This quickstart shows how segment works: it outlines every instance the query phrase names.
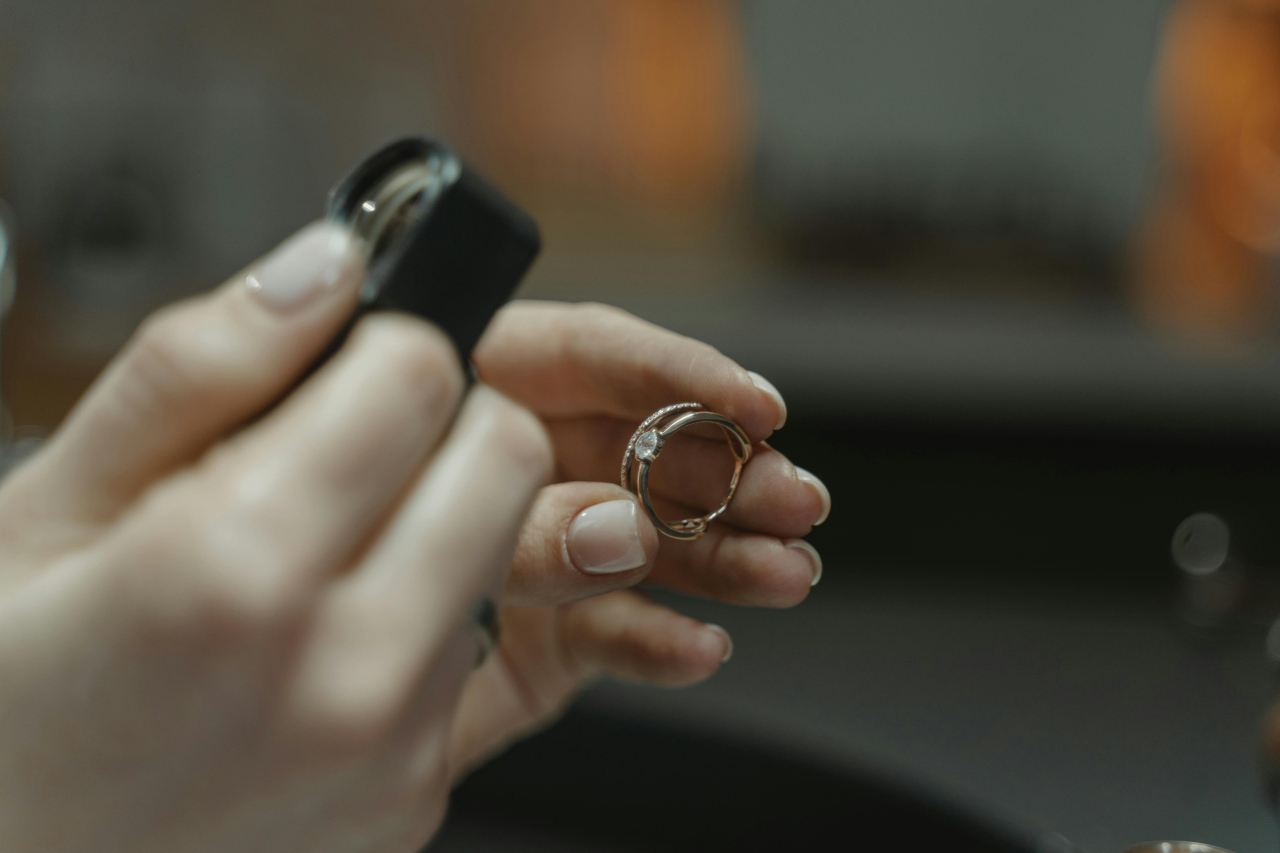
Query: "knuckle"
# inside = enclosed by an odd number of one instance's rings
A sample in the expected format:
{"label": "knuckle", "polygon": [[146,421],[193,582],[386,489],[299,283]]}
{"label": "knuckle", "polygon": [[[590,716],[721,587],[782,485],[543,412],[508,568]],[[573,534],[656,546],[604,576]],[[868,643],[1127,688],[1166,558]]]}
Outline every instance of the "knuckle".
{"label": "knuckle", "polygon": [[550,437],[541,421],[526,409],[504,398],[499,398],[496,415],[491,422],[492,440],[504,449],[511,459],[534,480],[543,482],[550,478],[554,462],[554,452]]}
{"label": "knuckle", "polygon": [[583,302],[573,308],[576,314],[575,321],[579,324],[590,327],[598,325],[603,326],[622,324],[639,323],[639,319],[630,312],[612,305],[596,302]]}
{"label": "knuckle", "polygon": [[264,638],[295,624],[309,600],[309,591],[276,526],[262,519],[250,502],[210,502],[208,493],[181,486],[162,490],[150,497],[139,518],[126,570],[131,579],[132,596],[140,611],[140,628],[169,640],[180,640],[213,650]]}
{"label": "knuckle", "polygon": [[185,405],[190,411],[203,411],[226,404],[228,394],[242,387],[260,384],[268,374],[243,336],[217,318],[212,296],[202,296],[163,308],[144,320],[122,356],[122,368],[127,381],[125,386],[136,398],[133,403],[145,410]]}
{"label": "knuckle", "polygon": [[144,320],[125,352],[124,361],[127,372],[141,380],[146,386],[160,393],[169,393],[188,384],[193,370],[190,348],[190,304],[178,303],[161,309]]}
{"label": "knuckle", "polygon": [[408,316],[386,315],[368,318],[361,323],[362,343],[371,350],[381,373],[391,382],[417,396],[425,393],[431,403],[457,399],[461,394],[464,382],[460,360],[450,340],[436,328],[427,323]]}
{"label": "knuckle", "polygon": [[361,671],[344,671],[339,667],[329,668],[326,684],[319,686],[307,704],[304,718],[294,729],[309,747],[340,762],[366,755],[394,738],[401,725],[409,692],[406,685],[400,683],[382,668],[366,660]]}

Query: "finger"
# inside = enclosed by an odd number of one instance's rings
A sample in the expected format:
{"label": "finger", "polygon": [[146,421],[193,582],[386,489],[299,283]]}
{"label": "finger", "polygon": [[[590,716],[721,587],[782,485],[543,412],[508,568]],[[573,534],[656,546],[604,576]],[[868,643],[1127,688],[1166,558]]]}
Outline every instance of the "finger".
{"label": "finger", "polygon": [[775,388],[761,377],[755,376],[706,344],[667,331],[614,308],[593,304],[570,306],[525,301],[512,304],[498,314],[476,349],[474,360],[480,377],[546,417],[568,417],[605,413],[636,423],[665,405],[695,401],[736,421],[754,441],[761,441],[785,422],[786,406]]}
{"label": "finger", "polygon": [[727,632],[718,626],[707,625],[652,602],[635,591],[621,591],[612,595],[574,605],[563,617],[562,641],[566,656],[582,671],[673,687],[696,683],[712,675],[732,654],[732,642]]}
{"label": "finger", "polygon": [[70,505],[62,508],[89,519],[110,518],[157,478],[199,455],[214,441],[255,415],[288,391],[352,315],[364,272],[363,252],[357,240],[340,226],[319,222],[298,233],[244,274],[237,276],[212,293],[172,306],[149,318],[61,428],[42,461],[42,475]]}
{"label": "finger", "polygon": [[[150,561],[159,560],[213,588],[253,610],[268,612],[277,604],[308,597],[318,582],[349,565],[448,428],[462,391],[461,367],[451,342],[435,327],[405,315],[378,315],[362,320],[341,352],[268,417],[243,432],[189,474],[150,496],[120,534]],[[255,607],[254,596],[266,603]]]}
{"label": "finger", "polygon": [[[311,822],[311,832],[298,844],[291,844],[289,849],[306,850],[396,851],[402,853],[421,850],[440,825],[447,805],[450,777],[446,766],[452,722],[460,696],[475,665],[476,648],[473,632],[465,628],[452,634],[429,675],[424,678],[410,709],[401,720],[381,721],[386,729],[374,725],[367,730],[344,733],[357,740],[342,745],[359,748],[358,762],[345,774],[341,785],[329,785],[325,802],[314,812],[319,818]],[[382,815],[381,820],[357,822],[356,837],[348,838],[340,848],[335,843],[334,827],[351,815]],[[300,746],[313,756],[317,751],[313,742]]]}
{"label": "finger", "polygon": [[[428,674],[450,635],[466,621],[479,598],[496,593],[511,562],[519,529],[551,467],[550,447],[538,421],[530,413],[482,385],[470,393],[448,437],[357,567],[325,594],[301,671],[298,708],[313,704],[377,708],[388,713],[405,710],[424,674]],[[346,685],[333,683],[335,673],[345,673]]]}
{"label": "finger", "polygon": [[[738,486],[726,511],[720,518],[722,522],[743,530],[787,538],[805,537],[828,511],[830,497],[819,480],[795,466],[782,454],[767,445],[758,445],[754,454],[741,473]],[[703,441],[686,441],[667,444],[651,468],[649,484],[651,497],[679,503],[692,515],[702,515],[716,509],[726,496],[733,469],[732,458],[725,448]]]}
{"label": "finger", "polygon": [[[722,521],[743,529],[785,538],[804,537],[830,513],[830,496],[825,486],[813,475],[793,465],[786,457],[766,444],[757,445],[752,459],[744,468],[738,488]],[[733,457],[722,437],[715,435],[711,440],[686,436],[682,431],[664,446],[656,463],[651,467],[650,492],[653,497],[678,501],[692,509],[691,515],[703,515],[717,507],[726,494],[733,468]],[[548,426],[556,450],[561,476],[575,480],[602,479],[616,481],[620,459],[634,428],[612,418],[579,418],[552,421]]]}
{"label": "finger", "polygon": [[701,681],[713,674],[732,654],[732,640],[723,628],[698,622],[652,602],[634,591],[619,591],[554,610],[546,608],[507,608],[503,614],[507,638],[487,664],[472,675],[459,701],[450,748],[450,763],[455,779],[514,740],[552,721],[585,685],[601,675],[668,686],[683,686]]}
{"label": "finger", "polygon": [[543,488],[520,534],[511,573],[506,586],[504,603],[515,606],[558,605],[630,586],[643,580],[659,550],[659,535],[632,495],[618,486],[595,482],[574,482]]}
{"label": "finger", "polygon": [[822,577],[822,563],[818,552],[803,539],[786,539],[738,531],[732,527],[718,523],[712,525],[704,536],[696,540],[684,542],[668,541],[663,543],[658,559],[648,577],[650,583],[685,593],[745,606],[788,608],[802,602]]}

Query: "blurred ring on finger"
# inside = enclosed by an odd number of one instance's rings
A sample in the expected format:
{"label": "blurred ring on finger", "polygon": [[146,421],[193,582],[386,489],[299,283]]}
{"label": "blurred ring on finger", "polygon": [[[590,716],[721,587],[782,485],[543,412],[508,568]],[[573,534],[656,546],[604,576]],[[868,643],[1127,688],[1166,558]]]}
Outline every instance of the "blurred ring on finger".
{"label": "blurred ring on finger", "polygon": [[[680,403],[658,410],[643,421],[629,440],[622,462],[621,485],[636,494],[656,528],[668,537],[684,540],[694,540],[705,534],[710,523],[726,512],[736,492],[743,468],[753,455],[750,439],[738,424],[724,415],[708,411],[699,403]],[[652,504],[649,492],[649,474],[666,441],[679,431],[697,424],[709,424],[721,428],[734,458],[734,470],[725,495],[717,508],[704,516],[688,518],[674,522],[667,522],[660,518]]]}

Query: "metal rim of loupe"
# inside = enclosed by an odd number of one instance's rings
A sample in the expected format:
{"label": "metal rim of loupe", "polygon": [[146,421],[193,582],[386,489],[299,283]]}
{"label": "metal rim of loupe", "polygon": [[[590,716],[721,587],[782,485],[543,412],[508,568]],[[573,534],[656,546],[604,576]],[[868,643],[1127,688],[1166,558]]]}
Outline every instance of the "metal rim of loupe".
{"label": "metal rim of loupe", "polygon": [[365,241],[371,252],[376,254],[388,243],[396,238],[415,217],[414,213],[420,209],[423,200],[434,196],[440,181],[438,165],[431,162],[416,162],[406,164],[388,175],[361,203],[354,211],[347,223],[353,232]]}
{"label": "metal rim of loupe", "polygon": [[426,139],[410,138],[390,144],[363,161],[329,196],[328,217],[347,224],[365,242],[371,255],[377,256],[426,211],[430,208],[448,185],[457,180],[461,173],[461,164],[450,152]]}
{"label": "metal rim of loupe", "polygon": [[1165,841],[1163,842],[1149,842],[1126,849],[1123,853],[1232,853],[1226,849],[1211,845],[1197,842],[1175,841]]}

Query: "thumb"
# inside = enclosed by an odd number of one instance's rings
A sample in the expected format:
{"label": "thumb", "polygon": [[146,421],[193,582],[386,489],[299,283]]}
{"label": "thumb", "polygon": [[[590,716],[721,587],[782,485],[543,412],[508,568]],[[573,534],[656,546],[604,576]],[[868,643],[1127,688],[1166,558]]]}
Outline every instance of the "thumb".
{"label": "thumb", "polygon": [[567,603],[635,585],[646,577],[658,553],[660,537],[632,494],[615,485],[598,482],[572,482],[550,486],[542,489],[521,531],[503,603],[518,606],[546,606]]}

